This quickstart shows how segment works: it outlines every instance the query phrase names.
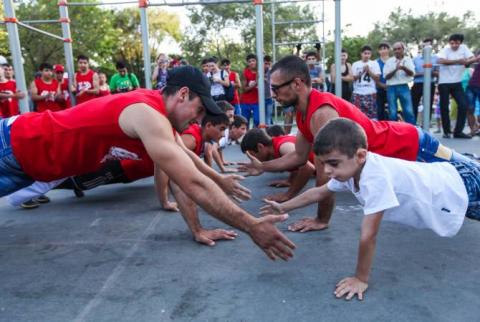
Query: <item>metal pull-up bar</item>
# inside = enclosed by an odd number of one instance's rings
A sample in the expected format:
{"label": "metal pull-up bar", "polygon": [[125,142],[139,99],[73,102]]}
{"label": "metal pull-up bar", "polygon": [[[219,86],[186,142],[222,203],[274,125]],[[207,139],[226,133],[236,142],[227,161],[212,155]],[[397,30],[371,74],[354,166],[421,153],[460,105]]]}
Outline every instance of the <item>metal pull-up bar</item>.
{"label": "metal pull-up bar", "polygon": [[289,42],[285,42],[275,43],[275,46],[281,46],[292,45],[296,45],[301,44],[299,45],[308,44],[316,44],[318,43],[323,44],[323,41],[318,40],[316,41],[301,41],[293,42],[295,41]]}
{"label": "metal pull-up bar", "polygon": [[323,20],[294,20],[290,21],[282,21],[274,22],[275,25],[279,25],[294,24],[305,24],[316,23],[323,22]]}

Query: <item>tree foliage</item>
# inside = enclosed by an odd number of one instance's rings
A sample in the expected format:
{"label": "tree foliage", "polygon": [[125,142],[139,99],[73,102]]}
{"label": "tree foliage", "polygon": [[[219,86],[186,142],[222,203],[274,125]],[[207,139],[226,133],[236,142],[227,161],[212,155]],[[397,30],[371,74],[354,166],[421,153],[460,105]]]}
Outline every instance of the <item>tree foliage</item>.
{"label": "tree foliage", "polygon": [[441,12],[437,13],[431,12],[421,15],[414,15],[412,10],[405,11],[399,8],[391,12],[386,23],[376,23],[374,29],[368,34],[367,41],[372,45],[376,46],[382,41],[387,41],[391,43],[398,41],[403,41],[410,47],[414,47],[422,42],[426,38],[434,38],[434,46],[437,50],[443,47],[447,42],[449,35],[456,33],[463,33],[465,36],[465,43],[471,48],[478,48],[480,45],[480,34],[479,21],[477,21],[473,12],[468,11],[461,17],[450,16],[447,12]]}
{"label": "tree foliage", "polygon": [[[204,57],[213,55],[217,57],[230,59],[236,69],[244,65],[245,56],[249,53],[255,53],[255,29],[256,23],[254,6],[249,4],[224,4],[213,6],[198,6],[189,8],[189,17],[192,25],[186,30],[184,39],[181,45],[185,55],[190,62],[197,63]],[[290,25],[286,24],[276,25],[276,41],[280,42],[318,40],[313,23]],[[287,5],[276,5],[275,21],[310,20],[316,19],[311,6]],[[272,31],[271,26],[272,20],[271,7],[265,4],[263,13],[264,27],[264,51],[268,54],[272,54]],[[293,46],[278,48],[279,56],[292,51]]]}

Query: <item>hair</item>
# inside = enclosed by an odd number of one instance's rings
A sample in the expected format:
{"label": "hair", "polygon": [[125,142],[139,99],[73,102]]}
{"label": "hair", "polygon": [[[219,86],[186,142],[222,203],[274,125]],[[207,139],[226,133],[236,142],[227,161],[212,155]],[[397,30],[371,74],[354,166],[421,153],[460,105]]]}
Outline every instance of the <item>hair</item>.
{"label": "hair", "polygon": [[41,65],[40,63],[39,70],[39,71],[43,71],[44,69],[48,69],[53,70],[53,66],[49,63],[42,63]]}
{"label": "hair", "polygon": [[272,138],[262,129],[257,128],[253,128],[246,133],[241,143],[241,149],[243,153],[247,153],[245,152],[250,151],[258,152],[258,150],[257,146],[259,143],[267,146],[271,146],[272,144]]}
{"label": "hair", "polygon": [[216,101],[216,103],[225,114],[226,111],[233,110],[234,110],[234,107],[228,102],[224,100],[219,100],[221,101]]}
{"label": "hair", "polygon": [[347,50],[343,48],[341,49],[341,53],[347,53],[348,54]]}
{"label": "hair", "polygon": [[231,63],[232,62],[228,59],[222,59],[221,61],[221,65],[230,65]]}
{"label": "hair", "polygon": [[391,47],[389,43],[385,42],[381,42],[378,46],[377,49],[380,49],[385,48],[390,49]]}
{"label": "hair", "polygon": [[265,55],[264,58],[264,62],[272,62],[272,57],[269,55]]}
{"label": "hair", "polygon": [[246,61],[248,62],[248,60],[253,59],[257,60],[257,56],[256,55],[251,53],[252,54],[248,54],[246,57]]}
{"label": "hair", "polygon": [[266,129],[267,134],[272,137],[274,137],[281,136],[286,134],[284,129],[282,126],[278,125],[272,125]]}
{"label": "hair", "polygon": [[429,37],[428,37],[424,39],[423,38],[423,43],[428,42],[434,43],[433,42],[433,38]]}
{"label": "hair", "polygon": [[117,61],[116,64],[116,69],[119,70],[117,69],[122,69],[127,67],[125,63],[126,62],[121,61]]}
{"label": "hair", "polygon": [[204,65],[208,63],[209,61],[209,59],[205,58],[203,60],[202,58],[201,65]]}
{"label": "hair", "polygon": [[367,45],[364,45],[361,49],[361,53],[365,52],[363,51],[368,51],[372,52],[373,51],[371,46]]}
{"label": "hair", "polygon": [[207,113],[202,120],[201,126],[203,127],[208,123],[212,124],[214,126],[224,124],[222,125],[228,126],[230,122],[226,114],[225,113],[217,114],[209,114]]}
{"label": "hair", "polygon": [[342,118],[337,118],[329,121],[319,131],[315,138],[313,146],[313,150],[316,155],[324,155],[336,151],[346,155],[350,158],[354,156],[358,149],[362,148],[367,149],[367,139],[364,130],[356,123],[350,119]]}
{"label": "hair", "polygon": [[234,115],[234,120],[230,127],[234,127],[239,128],[243,125],[246,125],[247,129],[248,127],[248,120],[244,117],[240,115]]}
{"label": "hair", "polygon": [[317,58],[317,56],[316,52],[312,51],[308,52],[307,52],[305,56],[306,59],[308,59],[308,58],[313,56],[313,57]]}
{"label": "hair", "polygon": [[11,67],[12,65],[8,63],[4,63],[5,64],[1,64],[3,65],[1,66],[5,68],[6,67]]}
{"label": "hair", "polygon": [[85,61],[89,62],[89,57],[85,55],[80,55],[78,56],[77,57],[77,62],[81,60],[87,60]]}
{"label": "hair", "polygon": [[216,57],[210,57],[209,59],[208,57],[207,63],[214,63],[216,64],[218,60]]}
{"label": "hair", "polygon": [[271,69],[270,75],[274,73],[274,72],[278,70],[284,76],[288,79],[299,78],[303,80],[307,86],[311,86],[311,79],[308,66],[304,60],[297,56],[293,55],[289,55],[281,59],[274,64]]}
{"label": "hair", "polygon": [[454,33],[456,34],[452,34],[449,38],[448,40],[449,42],[452,41],[460,41],[458,42],[463,43],[464,39],[464,35],[459,33]]}
{"label": "hair", "polygon": [[[161,91],[162,95],[166,96],[166,97],[175,95],[182,87],[186,87],[184,86],[176,86],[168,85],[168,84],[164,87],[163,87]],[[190,101],[198,97],[198,94],[190,90],[189,93],[189,99]]]}

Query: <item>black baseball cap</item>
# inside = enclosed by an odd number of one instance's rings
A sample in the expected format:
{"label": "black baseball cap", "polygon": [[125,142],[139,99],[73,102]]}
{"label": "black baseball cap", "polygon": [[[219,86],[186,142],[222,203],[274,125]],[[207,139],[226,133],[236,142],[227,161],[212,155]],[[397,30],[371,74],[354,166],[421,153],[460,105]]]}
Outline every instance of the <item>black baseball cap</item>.
{"label": "black baseball cap", "polygon": [[180,66],[168,71],[167,86],[171,86],[188,87],[193,92],[199,96],[204,106],[209,114],[224,114],[224,113],[212,98],[210,91],[211,87],[210,82],[204,74],[198,69],[192,66]]}

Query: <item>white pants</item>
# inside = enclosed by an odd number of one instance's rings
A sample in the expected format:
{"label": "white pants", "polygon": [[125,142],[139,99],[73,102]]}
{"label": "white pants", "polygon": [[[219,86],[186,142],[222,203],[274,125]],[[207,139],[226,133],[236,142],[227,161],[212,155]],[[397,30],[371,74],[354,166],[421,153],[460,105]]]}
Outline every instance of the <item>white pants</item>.
{"label": "white pants", "polygon": [[66,178],[49,182],[44,182],[36,181],[31,185],[27,187],[17,191],[7,196],[7,200],[9,204],[16,207],[21,205],[22,203],[37,197],[46,193],[54,188],[66,180]]}

